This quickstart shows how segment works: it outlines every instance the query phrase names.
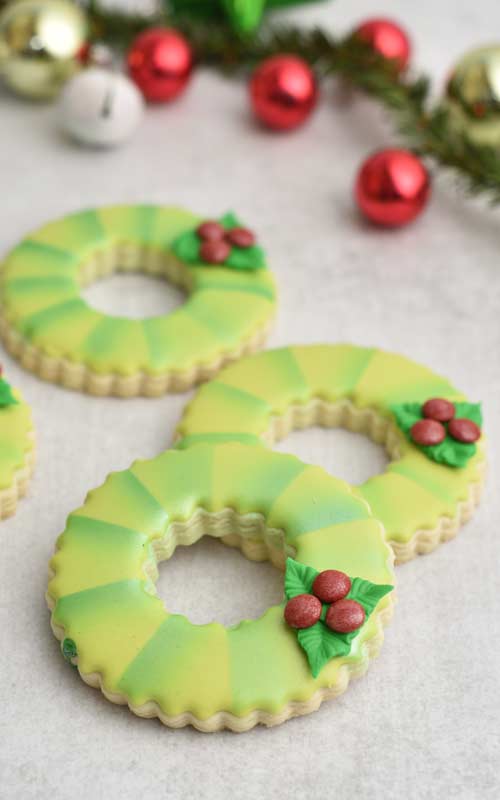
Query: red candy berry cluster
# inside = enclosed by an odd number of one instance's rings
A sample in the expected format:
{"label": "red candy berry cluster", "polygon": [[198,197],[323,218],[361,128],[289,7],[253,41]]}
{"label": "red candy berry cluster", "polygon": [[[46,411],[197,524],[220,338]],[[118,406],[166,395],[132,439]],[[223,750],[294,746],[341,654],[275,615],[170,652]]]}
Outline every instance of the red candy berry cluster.
{"label": "red candy berry cluster", "polygon": [[284,614],[286,622],[293,628],[300,629],[311,627],[321,619],[322,615],[323,603],[330,604],[323,621],[332,630],[339,633],[350,633],[361,627],[365,620],[365,611],[361,604],[354,600],[345,599],[351,588],[351,579],[345,573],[335,570],[327,570],[319,573],[312,586],[313,594],[301,594],[294,597],[287,603]]}
{"label": "red candy berry cluster", "polygon": [[476,442],[481,437],[481,428],[469,418],[455,418],[456,409],[454,403],[442,398],[432,398],[424,403],[421,410],[424,418],[413,424],[410,432],[412,440],[417,444],[423,446],[437,445],[444,441],[448,434],[458,442],[469,444]]}
{"label": "red candy berry cluster", "polygon": [[233,247],[243,249],[247,249],[251,247],[255,244],[256,238],[253,232],[248,229],[241,227],[234,227],[228,230],[218,222],[209,220],[200,224],[196,230],[198,236],[202,243],[200,249],[200,256],[203,261],[212,264],[220,264],[225,262],[229,257]]}

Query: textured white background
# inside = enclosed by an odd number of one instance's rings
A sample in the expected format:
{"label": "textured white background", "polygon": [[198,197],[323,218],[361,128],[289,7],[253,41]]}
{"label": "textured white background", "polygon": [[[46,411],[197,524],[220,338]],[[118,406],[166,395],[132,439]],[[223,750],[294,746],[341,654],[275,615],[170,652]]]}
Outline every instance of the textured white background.
{"label": "textured white background", "polygon": [[[94,399],[43,384],[4,356],[7,374],[32,403],[38,435],[39,461],[29,498],[21,503],[16,517],[1,524],[0,593],[0,795],[5,798],[222,798],[403,798],[495,798],[499,796],[499,514],[495,449],[500,439],[499,396],[500,215],[463,199],[449,182],[440,182],[428,211],[415,226],[397,233],[378,232],[360,223],[351,201],[352,178],[361,159],[373,148],[391,143],[391,131],[379,109],[362,99],[342,108],[327,94],[309,126],[290,136],[271,136],[256,128],[249,117],[244,87],[201,72],[177,106],[150,109],[138,136],[123,150],[101,153],[80,150],[66,142],[55,130],[53,111],[1,95],[1,186],[0,250],[4,252],[31,228],[81,207],[117,202],[179,203],[209,215],[233,208],[254,225],[265,244],[282,290],[279,322],[270,344],[344,340],[395,349],[446,374],[473,399],[483,399],[492,451],[489,488],[480,511],[455,541],[399,569],[399,605],[379,660],[340,700],[325,704],[319,712],[272,730],[258,729],[239,737],[228,733],[204,736],[189,729],[172,732],[108,703],[65,664],[50,630],[44,599],[47,563],[67,515],[112,470],[126,468],[134,458],[154,456],[168,445],[187,396],[132,400]],[[340,0],[294,13],[304,25],[317,20],[342,32],[374,10],[398,16],[414,35],[417,65],[433,74],[440,88],[450,64],[468,47],[490,40],[500,29],[498,0],[388,1]],[[171,607],[201,622],[213,618],[226,622],[256,615],[281,596],[281,577],[268,565],[252,565],[214,541],[177,554],[163,569],[159,589]],[[344,477],[360,480],[385,463],[377,448],[347,433],[310,431],[290,437],[286,447]],[[173,306],[177,293],[147,278],[112,278],[88,293],[95,303],[108,310],[146,313]]]}

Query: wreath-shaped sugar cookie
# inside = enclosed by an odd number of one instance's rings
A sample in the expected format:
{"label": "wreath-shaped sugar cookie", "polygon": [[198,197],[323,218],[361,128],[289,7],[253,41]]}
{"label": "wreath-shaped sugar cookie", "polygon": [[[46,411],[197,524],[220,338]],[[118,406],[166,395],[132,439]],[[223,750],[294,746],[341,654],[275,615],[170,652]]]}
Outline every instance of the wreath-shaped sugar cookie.
{"label": "wreath-shaped sugar cookie", "polygon": [[[109,207],[80,212],[51,223],[31,234],[7,256],[0,275],[1,333],[8,349],[29,369],[47,380],[99,395],[158,395],[168,391],[183,391],[214,374],[225,363],[261,346],[274,316],[276,301],[275,285],[255,236],[231,213],[216,221],[208,221],[176,208],[142,205]],[[82,286],[116,270],[145,272],[166,277],[189,294],[186,303],[172,313],[142,320],[108,315],[92,309],[81,295]]]}
{"label": "wreath-shaped sugar cookie", "polygon": [[0,366],[0,520],[15,514],[18,500],[25,495],[34,464],[34,435],[30,408],[27,403],[23,401],[20,392],[12,388],[3,376]]}
{"label": "wreath-shaped sugar cookie", "polygon": [[287,435],[290,430],[318,424],[327,427],[341,426],[367,435],[376,442],[385,445],[391,461],[384,473],[371,478],[358,489],[369,503],[375,516],[383,522],[398,562],[409,560],[418,553],[426,553],[455,535],[460,525],[469,519],[479,499],[483,483],[485,460],[480,406],[467,402],[462,394],[445,379],[402,356],[370,348],[339,344],[282,348],[244,359],[222,371],[216,379],[200,389],[188,406],[177,429],[178,446],[183,448],[202,441],[218,442],[226,440],[271,444]]}
{"label": "wreath-shaped sugar cookie", "polygon": [[[139,717],[158,717],[171,728],[190,724],[205,732],[226,728],[244,732],[257,724],[274,725],[317,709],[323,700],[345,691],[350,678],[362,674],[381,646],[383,625],[391,612],[393,582],[392,555],[380,523],[371,516],[368,506],[348,485],[295,458],[255,446],[229,443],[217,445],[203,444],[184,451],[171,450],[150,461],[138,461],[128,470],[110,475],[102,487],[90,493],[83,507],[70,516],[50,566],[53,574],[48,590],[54,634],[61,640],[63,653],[77,667],[84,681],[100,689],[113,702],[127,704]],[[268,609],[262,617],[227,628],[220,624],[194,625],[184,616],[169,613],[155,591],[158,561],[172,557],[177,544],[190,545],[205,534],[221,538],[254,560],[270,559],[283,569],[286,560],[285,603]]]}

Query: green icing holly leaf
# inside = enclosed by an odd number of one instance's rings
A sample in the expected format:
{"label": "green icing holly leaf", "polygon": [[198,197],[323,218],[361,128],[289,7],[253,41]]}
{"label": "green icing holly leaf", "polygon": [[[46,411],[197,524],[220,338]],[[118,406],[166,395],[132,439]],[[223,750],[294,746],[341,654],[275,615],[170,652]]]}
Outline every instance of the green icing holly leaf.
{"label": "green icing holly leaf", "polygon": [[391,409],[395,416],[398,426],[402,429],[405,434],[409,435],[411,428],[418,420],[422,419],[422,415],[421,411],[422,407],[422,403],[407,403],[404,404],[392,406]]}
{"label": "green icing holly leaf", "polygon": [[195,231],[190,231],[177,238],[173,245],[174,252],[180,260],[186,263],[199,263],[200,240]]}
{"label": "green icing holly leaf", "polygon": [[483,418],[481,405],[480,403],[476,404],[467,402],[457,402],[455,405],[457,418],[466,418],[471,420],[476,423],[481,428],[483,424]]}
{"label": "green icing holly leaf", "polygon": [[296,561],[292,558],[288,558],[286,564],[286,569],[284,586],[285,590],[285,597],[289,600],[298,595],[306,593],[309,594],[312,590],[312,584],[319,573],[313,568]]}
{"label": "green icing holly leaf", "polygon": [[226,261],[224,265],[237,270],[250,270],[261,269],[265,267],[265,260],[264,251],[258,246],[255,245],[248,248],[233,248],[229,257]]}
{"label": "green icing holly leaf", "polygon": [[325,664],[334,658],[348,655],[351,648],[350,642],[345,641],[345,636],[338,634],[331,630],[321,621],[308,628],[302,629],[297,631],[297,637],[300,645],[305,652],[309,663],[312,675],[316,678]]}
{"label": "green icing holly leaf", "polygon": [[[414,443],[411,437],[411,428],[418,421],[423,419],[422,410],[422,403],[407,403],[399,405],[392,406],[391,410],[395,417],[398,425],[412,444],[419,449],[429,458],[437,463],[457,468],[463,468],[475,454],[477,449],[475,444],[459,442],[448,435],[439,445],[423,446]],[[455,402],[456,418],[466,418],[471,420],[481,427],[483,423],[481,405],[467,402]]]}
{"label": "green icing holly leaf", "polygon": [[392,585],[373,584],[369,581],[359,578],[354,578],[352,581],[351,589],[347,596],[350,599],[355,600],[363,606],[367,617],[371,614],[381,599],[393,589]]}
{"label": "green icing holly leaf", "polygon": [[[350,653],[352,640],[359,634],[361,628],[345,635],[331,630],[323,621],[329,605],[323,603],[321,619],[314,626],[296,631],[297,638],[307,657],[313,677],[317,677],[322,668],[333,658],[345,656]],[[287,558],[284,587],[287,601],[298,595],[312,593],[312,586],[319,572],[313,568],[296,561],[291,558]],[[351,585],[351,589],[347,597],[360,603],[364,608],[366,617],[365,622],[373,612],[380,600],[394,588],[390,585],[375,584],[361,578],[354,578]]]}
{"label": "green icing holly leaf", "polygon": [[242,225],[240,221],[236,215],[232,212],[228,212],[219,219],[219,223],[227,230],[229,230],[235,227],[241,227]]}
{"label": "green icing holly leaf", "polygon": [[14,396],[10,385],[2,378],[0,378],[0,408],[2,408],[17,404],[18,404],[18,400]]}
{"label": "green icing holly leaf", "polygon": [[[241,271],[251,271],[265,268],[265,254],[261,247],[256,245],[246,248],[232,247],[229,257],[221,264],[215,265]],[[204,266],[206,262],[202,261],[200,257],[201,242],[195,229],[179,236],[174,242],[172,246],[175,255],[183,262],[197,266]],[[237,227],[244,227],[235,214],[230,212],[221,217],[218,221],[227,231]]]}
{"label": "green icing holly leaf", "polygon": [[61,649],[63,656],[67,661],[71,663],[73,659],[77,657],[77,648],[75,642],[69,638],[65,638],[61,644]]}

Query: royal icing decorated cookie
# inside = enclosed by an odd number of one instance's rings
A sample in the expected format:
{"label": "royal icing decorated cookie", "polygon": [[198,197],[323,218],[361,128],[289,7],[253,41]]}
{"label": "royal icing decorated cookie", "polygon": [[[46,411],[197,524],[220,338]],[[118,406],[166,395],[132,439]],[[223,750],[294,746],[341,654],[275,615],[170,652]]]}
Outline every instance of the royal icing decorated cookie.
{"label": "royal icing decorated cookie", "polygon": [[[277,290],[256,235],[230,213],[218,220],[206,220],[176,208],[142,205],[109,207],[80,212],[51,223],[31,234],[7,256],[0,274],[1,333],[8,349],[28,368],[47,380],[97,395],[158,395],[170,391],[185,391],[198,381],[212,377],[223,364],[258,348],[263,343],[275,313]],[[188,296],[185,303],[172,313],[145,319],[131,319],[105,314],[91,308],[82,296],[82,286],[116,271],[140,271],[164,277],[183,288]]]}
{"label": "royal icing decorated cookie", "polygon": [[[393,555],[385,540],[382,525],[372,517],[367,503],[348,486],[317,467],[307,465],[294,457],[234,442],[216,445],[202,444],[183,451],[169,450],[153,460],[137,462],[128,470],[110,475],[102,487],[91,492],[82,508],[70,515],[51,563],[52,576],[47,595],[52,614],[52,626],[66,658],[77,666],[82,678],[113,702],[126,704],[141,717],[158,717],[168,726],[179,727],[190,724],[205,732],[227,728],[244,732],[259,723],[273,725],[317,709],[323,700],[345,691],[350,679],[363,673],[382,645],[382,627],[392,611]],[[172,557],[177,544],[191,545],[204,534],[220,538],[254,560],[268,559],[285,569],[285,599],[281,605],[269,608],[259,620],[245,620],[229,629],[220,624],[194,625],[185,617],[168,611],[156,593],[157,562]]]}
{"label": "royal icing decorated cookie", "polygon": [[187,408],[177,430],[178,447],[185,448],[201,441],[218,442],[235,439],[246,443],[272,443],[286,436],[290,430],[315,425],[330,427],[340,426],[365,434],[385,447],[392,460],[383,474],[373,476],[359,488],[360,495],[368,501],[375,516],[383,522],[398,562],[409,560],[418,553],[426,553],[455,535],[460,525],[469,519],[479,499],[483,483],[485,460],[480,406],[466,401],[463,395],[444,378],[402,356],[368,348],[340,344],[282,348],[244,359],[222,371],[217,379],[202,387]]}
{"label": "royal icing decorated cookie", "polygon": [[18,499],[25,495],[33,467],[34,461],[34,435],[30,408],[23,400],[19,392],[11,387],[3,375],[0,366],[0,520],[15,514]]}

